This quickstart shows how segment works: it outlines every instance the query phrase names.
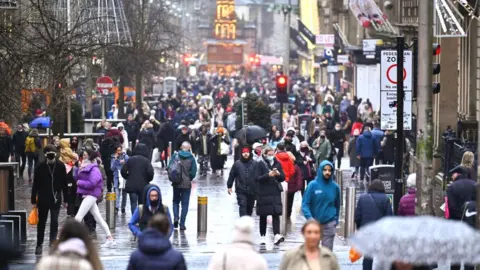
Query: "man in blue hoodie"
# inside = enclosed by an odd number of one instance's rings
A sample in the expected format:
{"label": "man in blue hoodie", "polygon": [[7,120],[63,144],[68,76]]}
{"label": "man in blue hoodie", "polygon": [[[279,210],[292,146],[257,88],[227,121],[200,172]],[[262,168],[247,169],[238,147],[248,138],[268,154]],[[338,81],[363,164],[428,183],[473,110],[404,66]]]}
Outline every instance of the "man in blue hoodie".
{"label": "man in blue hoodie", "polygon": [[142,233],[143,230],[147,228],[147,225],[153,216],[158,213],[165,214],[168,218],[170,224],[170,228],[169,233],[164,236],[170,238],[173,232],[172,219],[168,207],[163,205],[161,192],[158,186],[152,184],[148,184],[144,189],[144,198],[145,204],[138,205],[133,214],[128,224],[129,228],[135,237],[139,237]]}
{"label": "man in blue hoodie", "polygon": [[[179,158],[182,168],[181,172],[182,174],[182,180],[180,183],[173,186],[173,201],[174,223],[174,228],[178,228],[180,224],[180,230],[186,230],[185,223],[186,217],[188,212],[191,189],[192,186],[191,181],[195,178],[197,171],[197,163],[191,151],[191,145],[188,141],[184,141],[181,145],[181,150],[174,154],[171,159],[168,167],[171,168],[172,164]],[[180,209],[180,202],[182,207],[181,216],[179,215]]]}
{"label": "man in blue hoodie", "polygon": [[336,233],[336,227],[338,223],[340,207],[340,190],[338,185],[333,181],[334,177],[334,167],[332,163],[327,160],[324,160],[319,167],[316,180],[309,183],[303,197],[302,204],[302,210],[306,219],[316,219],[322,226],[322,246],[326,247],[333,251],[334,238]]}
{"label": "man in blue hoodie", "polygon": [[375,156],[378,152],[379,144],[378,146],[376,142],[369,127],[364,127],[362,135],[357,139],[356,144],[356,151],[360,160],[360,178],[362,181],[364,180],[366,171],[368,171],[369,167],[373,165],[373,161]]}
{"label": "man in blue hoodie", "polygon": [[381,157],[378,155],[380,155],[381,145],[381,141],[383,140],[384,136],[384,132],[381,130],[380,125],[378,121],[374,121],[373,125],[373,129],[371,132],[374,139],[377,145],[378,153],[376,154],[378,154],[375,158],[375,164],[379,165]]}

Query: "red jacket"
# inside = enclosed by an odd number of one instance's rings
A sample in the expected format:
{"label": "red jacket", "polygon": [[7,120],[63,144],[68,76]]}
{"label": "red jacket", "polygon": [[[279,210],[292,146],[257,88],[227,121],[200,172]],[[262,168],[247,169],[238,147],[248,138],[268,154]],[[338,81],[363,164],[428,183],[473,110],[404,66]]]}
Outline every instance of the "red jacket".
{"label": "red jacket", "polygon": [[300,190],[302,190],[303,186],[304,179],[303,176],[302,171],[299,166],[295,165],[294,168],[295,168],[294,173],[294,174],[288,183],[288,193],[294,193]]}
{"label": "red jacket", "polygon": [[294,162],[291,158],[289,154],[286,152],[281,152],[276,154],[276,158],[280,163],[284,172],[285,176],[285,181],[288,182],[289,182],[295,172]]}

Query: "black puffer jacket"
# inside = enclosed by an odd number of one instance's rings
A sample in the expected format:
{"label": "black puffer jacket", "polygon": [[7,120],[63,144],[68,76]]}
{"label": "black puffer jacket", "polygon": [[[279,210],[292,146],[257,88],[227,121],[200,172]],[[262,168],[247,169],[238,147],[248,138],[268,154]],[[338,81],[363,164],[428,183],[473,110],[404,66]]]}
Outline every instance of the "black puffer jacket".
{"label": "black puffer jacket", "polygon": [[[275,158],[272,166],[267,161],[263,162],[263,161],[258,162],[259,175],[256,179],[257,183],[257,204],[256,209],[257,215],[261,216],[276,215],[282,215],[282,210],[281,191],[279,190],[278,183],[285,181],[285,176],[281,164]],[[267,174],[274,168],[275,168],[279,171],[280,175],[276,177],[271,177]]]}
{"label": "black puffer jacket", "polygon": [[231,169],[227,183],[227,188],[232,188],[234,181],[235,183],[235,187],[236,193],[240,193],[244,194],[255,195],[257,190],[256,184],[256,180],[259,175],[258,163],[251,159],[245,160],[241,159],[235,162]]}
{"label": "black puffer jacket", "polygon": [[123,166],[121,171],[122,177],[127,180],[125,188],[126,192],[133,193],[141,194],[145,187],[152,180],[154,175],[154,171],[150,161],[148,157],[150,153],[149,149],[143,144],[139,142],[136,146],[133,152],[133,156],[129,158],[127,162]]}

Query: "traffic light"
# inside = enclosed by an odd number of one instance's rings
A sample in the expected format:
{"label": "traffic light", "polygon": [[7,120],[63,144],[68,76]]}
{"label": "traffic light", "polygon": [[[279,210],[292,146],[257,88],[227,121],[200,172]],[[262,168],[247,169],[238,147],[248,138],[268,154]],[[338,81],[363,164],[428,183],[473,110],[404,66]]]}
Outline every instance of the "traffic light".
{"label": "traffic light", "polygon": [[284,75],[278,75],[276,78],[276,86],[277,102],[284,103],[288,102],[288,77]]}
{"label": "traffic light", "polygon": [[[432,49],[433,56],[439,56],[441,52],[441,47],[439,44],[435,43],[434,42]],[[433,75],[437,75],[440,73],[441,69],[441,68],[440,64],[435,62],[432,67],[432,73]],[[440,91],[441,87],[440,83],[436,82],[435,81],[432,85],[432,88],[433,94],[438,94]]]}

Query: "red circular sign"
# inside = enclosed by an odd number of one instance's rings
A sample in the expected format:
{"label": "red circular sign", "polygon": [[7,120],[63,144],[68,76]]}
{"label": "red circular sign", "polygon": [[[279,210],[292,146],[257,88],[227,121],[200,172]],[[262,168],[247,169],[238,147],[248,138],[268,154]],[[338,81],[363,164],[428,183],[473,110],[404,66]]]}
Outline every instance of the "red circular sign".
{"label": "red circular sign", "polygon": [[110,91],[113,87],[113,79],[107,76],[102,76],[104,77],[99,77],[96,82],[97,89],[102,92],[104,92],[104,90]]}
{"label": "red circular sign", "polygon": [[[397,84],[398,82],[399,81],[394,81],[390,76],[390,71],[395,67],[397,67],[397,64],[394,64],[392,65],[387,69],[386,74],[388,81],[393,84]],[[405,80],[407,76],[407,73],[405,68],[403,68],[403,80]]]}

